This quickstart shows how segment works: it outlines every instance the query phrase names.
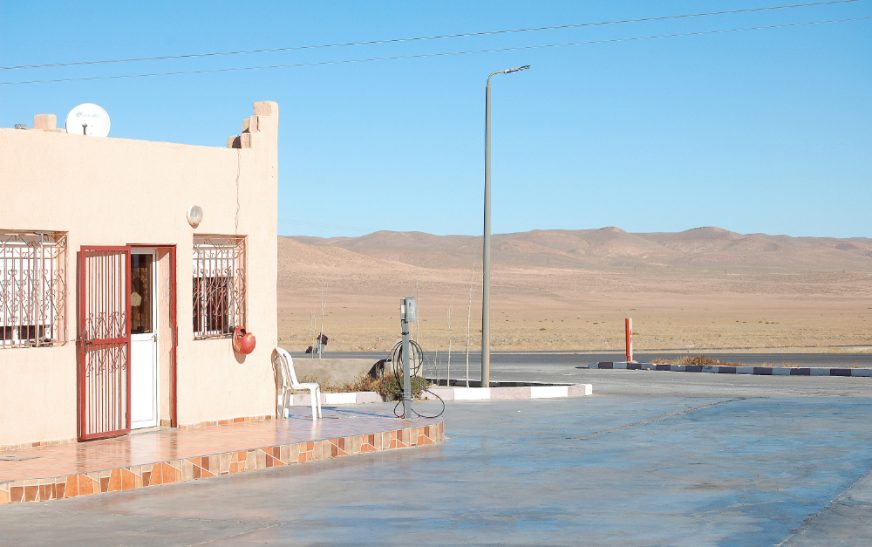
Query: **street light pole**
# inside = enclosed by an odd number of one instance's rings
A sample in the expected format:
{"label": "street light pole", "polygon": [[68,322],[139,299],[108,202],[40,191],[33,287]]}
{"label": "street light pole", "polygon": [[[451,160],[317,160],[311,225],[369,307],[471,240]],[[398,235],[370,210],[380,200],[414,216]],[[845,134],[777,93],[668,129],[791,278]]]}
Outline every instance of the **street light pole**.
{"label": "street light pole", "polygon": [[490,187],[491,165],[491,80],[493,76],[501,74],[508,74],[529,69],[530,64],[489,73],[487,78],[486,87],[485,110],[485,174],[484,207],[483,267],[482,282],[482,332],[481,355],[481,387],[490,387],[490,341],[489,322],[491,235],[491,192]]}

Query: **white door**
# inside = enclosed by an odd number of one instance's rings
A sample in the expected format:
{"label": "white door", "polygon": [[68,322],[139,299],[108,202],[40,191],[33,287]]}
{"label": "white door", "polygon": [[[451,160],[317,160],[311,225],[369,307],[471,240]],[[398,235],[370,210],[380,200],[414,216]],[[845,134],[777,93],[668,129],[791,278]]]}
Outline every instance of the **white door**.
{"label": "white door", "polygon": [[130,363],[131,385],[131,429],[158,426],[158,294],[156,253],[154,249],[133,249],[131,255],[131,356]]}

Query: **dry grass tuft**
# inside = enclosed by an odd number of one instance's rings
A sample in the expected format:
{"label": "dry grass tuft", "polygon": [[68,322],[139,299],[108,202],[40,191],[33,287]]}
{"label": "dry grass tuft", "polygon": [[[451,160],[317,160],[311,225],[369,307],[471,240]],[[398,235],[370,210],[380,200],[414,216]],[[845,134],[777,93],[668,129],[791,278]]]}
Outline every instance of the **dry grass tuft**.
{"label": "dry grass tuft", "polygon": [[[307,377],[300,378],[300,382],[315,382],[320,384],[321,391],[334,393],[343,392],[377,392],[385,401],[399,400],[402,396],[402,380],[397,378],[389,373],[383,376],[373,377],[365,374],[349,384],[334,384],[321,382],[317,378]],[[413,397],[418,398],[422,390],[430,384],[423,378],[415,377],[412,380]]]}
{"label": "dry grass tuft", "polygon": [[701,355],[688,356],[678,359],[655,359],[652,363],[659,364],[703,366],[731,366],[735,367],[744,366],[739,363],[721,361],[717,359],[710,358],[700,354]]}

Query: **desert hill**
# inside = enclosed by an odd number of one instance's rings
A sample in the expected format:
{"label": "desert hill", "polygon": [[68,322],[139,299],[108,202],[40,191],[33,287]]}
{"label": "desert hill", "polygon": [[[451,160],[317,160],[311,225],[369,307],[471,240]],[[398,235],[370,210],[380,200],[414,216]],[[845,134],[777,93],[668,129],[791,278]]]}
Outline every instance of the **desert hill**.
{"label": "desert hill", "polygon": [[[714,227],[698,228],[676,233],[628,233],[618,228],[610,227],[596,230],[537,230],[529,232],[494,235],[492,241],[494,263],[523,267],[548,265],[582,268],[601,268],[616,267],[651,268],[666,266],[673,268],[697,267],[702,264],[713,269],[738,269],[751,272],[771,269],[776,271],[801,269],[819,271],[836,271],[856,269],[872,271],[872,239],[860,238],[848,239],[775,236],[760,234],[743,235]],[[382,231],[357,238],[286,238],[325,251],[346,250],[365,257],[430,268],[468,267],[481,260],[481,237],[467,236],[438,236],[417,232],[392,232]]]}
{"label": "desert hill", "polygon": [[[495,349],[607,349],[621,346],[621,318],[632,314],[637,325],[639,346],[661,349],[740,349],[787,348],[835,351],[872,343],[872,238],[843,239],[740,234],[709,226],[676,233],[628,233],[616,227],[590,230],[542,230],[493,236],[492,328]],[[281,342],[293,348],[305,347],[323,324],[334,350],[387,350],[398,332],[397,306],[402,296],[418,294],[421,319],[418,334],[429,350],[467,344],[466,322],[469,314],[471,343],[477,348],[480,317],[481,236],[438,236],[424,233],[382,231],[355,238],[281,237],[279,243],[279,321]]]}

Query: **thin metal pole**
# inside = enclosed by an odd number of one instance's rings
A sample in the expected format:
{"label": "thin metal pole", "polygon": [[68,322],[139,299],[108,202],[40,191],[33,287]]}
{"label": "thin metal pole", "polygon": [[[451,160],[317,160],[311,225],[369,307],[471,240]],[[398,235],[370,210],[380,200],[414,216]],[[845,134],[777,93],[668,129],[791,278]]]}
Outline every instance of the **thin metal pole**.
{"label": "thin metal pole", "polygon": [[403,383],[403,394],[404,406],[412,397],[411,380],[410,369],[412,365],[411,360],[409,321],[405,317],[401,319],[402,339]]}
{"label": "thin metal pole", "polygon": [[402,399],[403,409],[403,418],[411,418],[411,401],[412,397],[411,374],[412,361],[411,360],[410,338],[409,317],[409,298],[403,300],[401,312],[402,353],[403,371],[403,395]]}
{"label": "thin metal pole", "polygon": [[491,79],[494,74],[490,74],[487,78],[485,104],[485,170],[483,248],[482,314],[481,370],[481,387],[490,387],[490,345],[489,322],[490,280],[491,236],[491,190],[490,185],[491,171],[491,138],[490,134],[491,120]]}
{"label": "thin metal pole", "polygon": [[481,356],[481,387],[490,387],[490,324],[489,317],[490,285],[491,235],[491,127],[491,77],[500,74],[508,74],[529,69],[530,64],[489,73],[487,78],[485,104],[485,175],[484,208],[483,264],[482,283],[482,333]]}

